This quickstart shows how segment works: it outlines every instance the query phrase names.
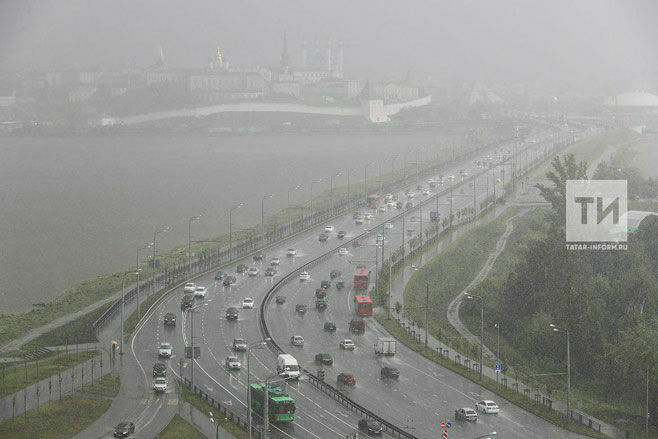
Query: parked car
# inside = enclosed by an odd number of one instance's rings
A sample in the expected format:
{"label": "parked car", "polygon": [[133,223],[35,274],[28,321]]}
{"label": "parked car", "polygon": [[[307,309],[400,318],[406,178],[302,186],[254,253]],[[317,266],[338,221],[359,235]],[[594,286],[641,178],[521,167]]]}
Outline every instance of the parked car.
{"label": "parked car", "polygon": [[226,311],[226,319],[229,320],[234,320],[238,319],[238,317],[239,313],[237,308],[233,307],[229,307]]}
{"label": "parked car", "polygon": [[276,296],[276,300],[275,298],[276,304],[284,304],[286,301],[286,296]]}
{"label": "parked car", "polygon": [[229,286],[235,283],[236,283],[237,279],[235,276],[229,275],[230,276],[226,276],[223,281],[223,286]]}
{"label": "parked car", "polygon": [[319,353],[315,355],[315,362],[318,363],[325,365],[331,365],[333,364],[333,360],[332,356],[328,353]]}
{"label": "parked car", "polygon": [[157,392],[166,392],[168,387],[166,379],[163,377],[158,377],[154,379],[153,388],[156,393]]}
{"label": "parked car", "polygon": [[196,289],[196,285],[193,283],[186,283],[183,290],[184,293],[194,293]]}
{"label": "parked car", "polygon": [[339,346],[340,346],[341,349],[349,350],[353,350],[355,349],[355,345],[352,339],[346,339],[341,341]]}
{"label": "parked car", "polygon": [[477,421],[478,416],[476,411],[470,408],[466,407],[464,408],[456,409],[455,412],[455,420],[472,421]]}
{"label": "parked car", "polygon": [[239,264],[238,266],[237,264],[236,271],[237,273],[241,274],[248,270],[248,266],[245,264]]}
{"label": "parked car", "polygon": [[256,267],[251,267],[250,269],[249,267],[248,274],[249,276],[254,277],[258,275],[259,273],[259,269]]}
{"label": "parked car", "polygon": [[223,271],[218,271],[215,275],[214,279],[217,280],[222,280],[226,275],[227,274]]}
{"label": "parked car", "polygon": [[167,367],[165,363],[160,362],[156,362],[153,366],[153,376],[156,377],[162,377],[166,376]]}
{"label": "parked car", "polygon": [[166,358],[170,358],[172,354],[172,349],[171,344],[167,342],[164,342],[160,344],[160,346],[158,352],[159,357]]}
{"label": "parked car", "polygon": [[490,400],[483,400],[476,403],[475,408],[477,411],[481,411],[484,413],[491,414],[495,414],[499,413],[499,409],[498,405],[494,402]]}
{"label": "parked car", "polygon": [[297,250],[293,248],[288,248],[286,252],[287,257],[292,257],[296,256]]}
{"label": "parked car", "polygon": [[237,357],[235,356],[228,356],[225,361],[226,368],[230,370],[240,370],[241,368],[241,364]]}
{"label": "parked car", "polygon": [[360,419],[358,425],[359,430],[364,432],[370,436],[381,436],[383,431],[383,427],[381,423],[377,421],[368,419]]}
{"label": "parked car", "polygon": [[346,385],[355,386],[356,384],[356,379],[351,373],[343,372],[337,376],[337,383],[340,385]]}
{"label": "parked car", "polygon": [[176,322],[176,314],[171,312],[170,313],[166,313],[164,317],[164,325],[169,326],[175,326]]}
{"label": "parked car", "polygon": [[246,351],[247,349],[247,343],[244,339],[238,338],[237,338],[233,340],[233,350],[236,351]]}
{"label": "parked car", "polygon": [[132,422],[120,422],[115,428],[113,434],[115,438],[125,438],[134,433],[135,431],[135,424]]}
{"label": "parked car", "polygon": [[261,252],[258,253],[254,255],[253,256],[253,260],[256,261],[262,261],[265,257],[265,255]]}
{"label": "parked car", "polygon": [[337,233],[337,237],[338,239],[342,239],[346,236],[346,232],[341,230]]}
{"label": "parked car", "polygon": [[294,346],[303,346],[304,344],[304,338],[300,335],[293,335],[290,340],[291,344]]}
{"label": "parked car", "polygon": [[328,332],[335,332],[336,330],[336,324],[333,322],[325,322],[323,326],[324,330]]}
{"label": "parked car", "polygon": [[254,305],[254,299],[249,297],[245,297],[243,300],[242,304],[242,308],[245,309],[253,309]]}
{"label": "parked car", "polygon": [[390,378],[395,379],[399,378],[400,373],[398,369],[394,367],[386,366],[381,368],[380,374],[381,378]]}
{"label": "parked car", "polygon": [[281,258],[279,257],[273,257],[270,261],[270,265],[274,266],[278,266],[280,264]]}
{"label": "parked car", "polygon": [[330,274],[330,278],[333,279],[337,278],[338,277],[342,274],[340,270],[331,270]]}
{"label": "parked car", "polygon": [[201,286],[197,286],[194,294],[195,296],[196,297],[205,298],[205,297],[207,293],[207,287]]}
{"label": "parked car", "polygon": [[265,271],[264,275],[268,277],[272,277],[272,276],[276,275],[277,271],[274,267],[268,267]]}
{"label": "parked car", "polygon": [[187,294],[183,296],[181,303],[181,309],[185,309],[190,308],[193,306],[194,300],[194,295],[192,294]]}

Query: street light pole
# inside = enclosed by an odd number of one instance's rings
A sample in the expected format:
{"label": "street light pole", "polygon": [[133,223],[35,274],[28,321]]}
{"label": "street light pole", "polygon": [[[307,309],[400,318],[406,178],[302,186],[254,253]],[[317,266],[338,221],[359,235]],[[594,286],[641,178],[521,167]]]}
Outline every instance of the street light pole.
{"label": "street light pole", "polygon": [[349,168],[347,172],[347,196],[348,204],[351,200],[350,195],[351,195],[350,190],[350,175],[353,170],[353,169]]}
{"label": "street light pole", "polygon": [[290,205],[290,194],[291,192],[300,188],[300,185],[296,185],[295,187],[291,188],[288,189],[287,198],[287,209],[288,225],[289,229],[291,228],[291,224]]}
{"label": "street light pole", "polygon": [[191,226],[192,222],[200,219],[202,215],[200,213],[199,215],[192,217],[189,218],[188,225],[188,273],[191,274]]}
{"label": "street light pole", "polygon": [[138,321],[141,317],[140,308],[140,286],[139,282],[140,278],[139,257],[139,251],[147,249],[151,247],[153,243],[152,243],[142,247],[141,247],[137,249],[136,258],[136,267],[137,283],[136,287],[137,291],[137,301]]}
{"label": "street light pole", "polygon": [[267,340],[268,341],[272,339],[268,337],[262,341],[256,342],[248,345],[247,348],[247,399],[248,421],[248,438],[251,439],[252,437],[252,415],[251,402],[250,379],[250,359],[251,349],[255,347],[262,346],[266,345]]}
{"label": "street light pole", "polygon": [[334,215],[334,203],[333,184],[333,177],[337,177],[341,175],[340,171],[339,173],[335,174],[332,174],[330,177],[330,188],[331,208],[331,214]]}
{"label": "street light pole", "polygon": [[320,179],[314,180],[312,180],[310,187],[310,207],[311,219],[313,216],[313,184],[319,183],[322,181],[321,177]]}
{"label": "street light pole", "polygon": [[272,198],[274,194],[271,194],[267,195],[262,198],[261,209],[261,248],[264,248],[264,238],[265,234],[264,223],[264,203],[266,199],[270,199]]}
{"label": "street light pole", "polygon": [[229,210],[229,261],[232,260],[232,213],[237,210],[244,205],[242,204],[244,203],[239,203],[238,205],[234,207]]}
{"label": "street light pole", "polygon": [[194,314],[196,313],[195,309],[208,305],[207,302],[195,306],[191,308],[189,308],[187,312],[191,315],[191,337],[190,341],[191,347],[191,388],[194,393],[194,363],[195,359],[194,350]]}
{"label": "street light pole", "polygon": [[463,293],[467,296],[467,298],[471,299],[476,298],[480,300],[481,308],[481,320],[480,343],[480,360],[479,373],[480,381],[482,381],[483,375],[483,362],[482,364],[483,359],[484,323],[484,296],[479,296],[471,295],[467,293]]}
{"label": "street light pole", "polygon": [[571,420],[570,396],[570,336],[570,330],[563,330],[559,328],[555,325],[551,323],[549,326],[553,329],[554,332],[562,332],[566,333],[567,341],[567,402],[566,400],[567,408],[567,417]]}
{"label": "street light pole", "polygon": [[165,228],[158,229],[154,232],[153,245],[153,259],[152,257],[153,271],[151,288],[151,292],[154,293],[155,291],[156,267],[156,238],[159,233],[163,233],[169,231],[169,227],[165,227]]}
{"label": "street light pole", "polygon": [[123,356],[123,352],[124,330],[124,319],[125,297],[125,280],[126,274],[124,273],[122,280],[122,290],[121,311],[120,334],[119,350],[120,350],[119,354]]}
{"label": "street light pole", "polygon": [[[493,326],[495,326],[497,330],[497,351],[496,355],[497,365],[500,364],[500,358],[499,354],[500,350],[500,342],[499,344],[500,336],[500,327],[499,323],[497,323]],[[498,380],[499,372],[498,367],[496,367],[496,381],[498,385]]]}

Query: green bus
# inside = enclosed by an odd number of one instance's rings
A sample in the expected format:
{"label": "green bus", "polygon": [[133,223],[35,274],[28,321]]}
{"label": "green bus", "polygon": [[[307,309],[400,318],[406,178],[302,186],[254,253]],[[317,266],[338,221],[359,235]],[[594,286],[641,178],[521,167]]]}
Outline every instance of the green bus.
{"label": "green bus", "polygon": [[[279,387],[274,387],[270,386],[268,390],[269,407],[268,408],[268,415],[270,422],[290,422],[294,421],[296,408],[294,399],[290,397]],[[252,410],[256,411],[258,414],[263,415],[264,407],[263,403],[265,384],[250,384]]]}

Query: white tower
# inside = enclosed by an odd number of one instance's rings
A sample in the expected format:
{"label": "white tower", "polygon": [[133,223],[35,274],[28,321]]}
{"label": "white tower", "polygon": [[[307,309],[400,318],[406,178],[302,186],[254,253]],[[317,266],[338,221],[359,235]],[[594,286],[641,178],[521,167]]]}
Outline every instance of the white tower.
{"label": "white tower", "polygon": [[332,65],[331,60],[332,62],[331,53],[331,48],[332,42],[331,44],[331,39],[328,39],[327,44],[327,46],[325,52],[325,60],[324,65],[325,63],[325,69],[330,72],[332,69]]}
{"label": "white tower", "polygon": [[335,64],[335,69],[334,76],[338,78],[342,78],[343,76],[343,44],[341,41],[339,44],[339,48],[338,53],[336,57]]}
{"label": "white tower", "polygon": [[306,41],[304,38],[302,45],[301,61],[301,65],[302,69],[306,69],[307,65],[307,54],[306,45]]}

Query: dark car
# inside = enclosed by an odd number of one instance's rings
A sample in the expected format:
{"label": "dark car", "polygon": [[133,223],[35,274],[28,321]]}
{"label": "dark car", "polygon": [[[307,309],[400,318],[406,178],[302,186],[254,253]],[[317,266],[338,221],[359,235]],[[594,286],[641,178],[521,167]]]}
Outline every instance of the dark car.
{"label": "dark car", "polygon": [[238,317],[238,309],[234,307],[229,307],[226,311],[226,319],[229,320],[236,320]]}
{"label": "dark car", "polygon": [[247,349],[247,342],[243,339],[237,338],[233,340],[233,350],[236,351],[246,351]]}
{"label": "dark car", "polygon": [[302,314],[306,313],[307,311],[307,306],[304,304],[297,304],[295,308],[296,312]]}
{"label": "dark car", "polygon": [[176,323],[176,315],[177,314],[169,312],[171,313],[166,313],[164,317],[164,324],[168,326],[174,326]]}
{"label": "dark car", "polygon": [[381,423],[377,421],[373,420],[365,419],[361,419],[358,424],[358,428],[370,436],[374,436],[374,435],[378,436],[382,435],[383,427]]}
{"label": "dark car", "polygon": [[325,311],[328,306],[328,302],[327,300],[322,298],[317,298],[316,301],[315,305],[317,310],[320,311]]}
{"label": "dark car", "polygon": [[315,361],[316,363],[320,363],[324,365],[331,365],[333,364],[333,360],[332,356],[328,353],[319,353],[315,355]]}
{"label": "dark car", "polygon": [[276,303],[279,304],[284,304],[286,301],[286,296],[276,296]]}
{"label": "dark car", "polygon": [[405,206],[407,210],[408,209],[413,208],[413,202],[409,201],[410,202],[407,202]]}
{"label": "dark car", "polygon": [[342,231],[338,231],[337,236],[338,239],[342,239],[346,236],[346,232],[341,230]]}
{"label": "dark car", "polygon": [[245,264],[238,264],[236,268],[236,272],[240,274],[245,272],[247,271],[249,267]]}
{"label": "dark car", "polygon": [[354,334],[363,334],[365,333],[366,323],[364,319],[360,318],[354,318],[350,321],[349,328],[350,332]]}
{"label": "dark car", "polygon": [[324,330],[330,332],[335,332],[336,330],[336,324],[333,322],[325,322],[324,325]]}
{"label": "dark car", "polygon": [[158,362],[154,364],[153,369],[153,376],[156,377],[165,377],[166,375],[167,368],[166,364],[161,362]]}
{"label": "dark car", "polygon": [[223,271],[218,271],[215,275],[214,279],[219,281],[220,280],[224,279],[224,278],[226,275],[227,274]]}
{"label": "dark car", "polygon": [[396,209],[402,209],[403,205],[403,203],[401,202],[397,202],[396,205]]}
{"label": "dark car", "polygon": [[322,242],[326,242],[328,238],[328,235],[324,233],[321,233],[318,238],[319,241]]}
{"label": "dark car", "polygon": [[381,368],[381,370],[380,374],[381,378],[391,378],[395,379],[399,378],[400,373],[398,369],[394,367],[393,367],[386,366]]}
{"label": "dark car", "polygon": [[121,422],[115,427],[114,432],[114,437],[119,438],[123,438],[127,437],[135,431],[135,426],[133,422]]}
{"label": "dark car", "polygon": [[223,281],[223,286],[229,286],[235,283],[238,280],[234,277],[236,276],[232,276],[228,275],[230,276],[226,276]]}
{"label": "dark car", "polygon": [[265,255],[261,252],[259,253],[258,253],[253,256],[253,260],[256,261],[262,261],[265,257]]}
{"label": "dark car", "polygon": [[340,373],[337,377],[337,383],[340,385],[346,385],[355,386],[356,384],[356,379],[351,373],[347,373],[343,372],[344,373]]}
{"label": "dark car", "polygon": [[330,278],[333,279],[337,278],[338,277],[342,274],[340,270],[332,270],[330,273]]}
{"label": "dark car", "polygon": [[331,285],[331,282],[327,280],[323,280],[322,282],[321,280],[321,288],[325,289],[329,289]]}
{"label": "dark car", "polygon": [[182,309],[186,309],[192,307],[194,302],[194,295],[190,294],[186,294],[182,299],[181,306]]}
{"label": "dark car", "polygon": [[322,298],[326,297],[327,293],[327,290],[322,288],[318,288],[317,290],[316,288],[315,294],[316,298]]}
{"label": "dark car", "polygon": [[336,282],[336,287],[339,291],[340,290],[344,288],[344,282],[341,280],[340,280]]}
{"label": "dark car", "polygon": [[277,271],[274,267],[270,267],[266,269],[264,274],[266,275],[264,276],[274,276],[277,272]]}

